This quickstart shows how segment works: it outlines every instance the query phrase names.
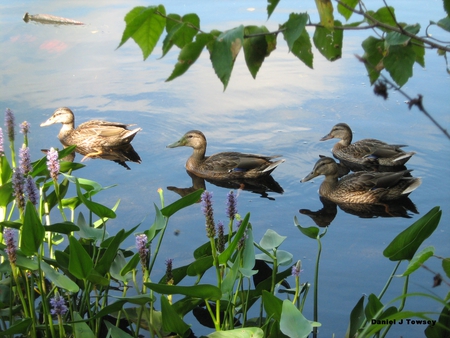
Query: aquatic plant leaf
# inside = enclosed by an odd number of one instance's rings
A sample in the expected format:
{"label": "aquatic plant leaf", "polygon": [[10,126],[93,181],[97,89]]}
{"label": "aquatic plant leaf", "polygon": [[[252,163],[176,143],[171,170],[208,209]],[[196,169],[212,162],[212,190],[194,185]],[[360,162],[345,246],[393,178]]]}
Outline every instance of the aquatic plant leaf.
{"label": "aquatic plant leaf", "polygon": [[[344,7],[340,2],[337,7],[339,13],[347,20],[350,18],[353,13],[351,10],[346,7]],[[342,3],[353,9],[354,9],[359,2],[358,0],[343,0]]]}
{"label": "aquatic plant leaf", "polygon": [[213,266],[213,257],[211,256],[206,256],[195,260],[194,262],[190,264],[187,270],[187,275],[190,276],[199,276],[203,275],[205,271],[206,271]]}
{"label": "aquatic plant leaf", "polygon": [[127,13],[124,19],[126,23],[126,27],[123,33],[121,41],[117,48],[119,48],[131,37],[142,50],[144,59],[145,61],[152,52],[164,30],[166,19],[162,15],[166,14],[163,4],[158,6],[141,7],[141,6],[133,8],[130,12]]}
{"label": "aquatic plant leaf", "polygon": [[428,246],[414,256],[409,263],[406,269],[401,276],[407,276],[421,267],[424,262],[429,258],[434,255],[434,247],[432,246]]}
{"label": "aquatic plant leaf", "polygon": [[76,177],[75,179],[77,194],[77,195],[86,207],[92,212],[99,217],[103,219],[112,219],[116,218],[116,215],[114,211],[101,204],[88,200],[81,192],[79,181]]}
{"label": "aquatic plant leaf", "polygon": [[224,251],[220,254],[218,258],[219,260],[219,264],[226,264],[234,252],[239,242],[243,237],[246,230],[249,225],[250,213],[247,213],[237,231],[232,241]]}
{"label": "aquatic plant leaf", "polygon": [[240,328],[231,330],[223,331],[216,331],[211,333],[206,336],[209,338],[263,338],[264,336],[264,332],[261,328],[255,327],[247,327],[245,328]]}
{"label": "aquatic plant leaf", "polygon": [[0,207],[4,207],[6,208],[14,199],[14,197],[12,183],[11,181],[8,182],[0,186]]}
{"label": "aquatic plant leaf", "polygon": [[96,336],[95,335],[87,324],[87,323],[83,321],[83,319],[78,312],[74,311],[73,313],[73,317],[74,323],[72,323],[74,329],[73,334],[75,338],[83,337],[84,338],[96,338]]}
{"label": "aquatic plant leaf", "polygon": [[30,318],[23,318],[25,319],[18,320],[13,323],[10,327],[0,333],[0,336],[10,336],[18,334],[22,334],[26,336],[32,323],[32,319]]}
{"label": "aquatic plant leaf", "polygon": [[77,225],[79,228],[78,234],[81,238],[86,239],[91,239],[95,241],[97,241],[101,240],[104,236],[108,237],[108,233],[106,231],[106,235],[104,229],[99,229],[89,226],[85,220],[85,219],[82,213],[80,211],[77,221]]}
{"label": "aquatic plant leaf", "polygon": [[[272,282],[273,282],[271,276],[266,279],[258,284],[256,287],[256,296],[261,294],[264,290],[270,291],[271,290]],[[291,267],[290,267],[285,270],[276,274],[274,283],[277,284],[284,280],[286,278],[292,275],[292,271]]]}
{"label": "aquatic plant leaf", "polygon": [[319,228],[315,227],[303,227],[300,225],[296,216],[294,216],[294,223],[297,228],[306,236],[312,239],[317,239],[321,237],[323,236],[319,235]]}
{"label": "aquatic plant leaf", "polygon": [[110,242],[103,254],[95,266],[95,270],[102,276],[106,274],[109,270],[111,265],[115,258],[120,245],[126,237],[124,229],[121,229],[116,235],[109,238]]}
{"label": "aquatic plant leaf", "polygon": [[135,269],[137,265],[140,261],[140,258],[139,253],[137,253],[133,255],[133,256],[121,270],[120,273],[121,276],[124,276],[131,271]]}
{"label": "aquatic plant leaf", "polygon": [[[255,78],[261,66],[265,59],[270,53],[273,49],[269,51],[269,45],[266,37],[270,37],[275,38],[271,35],[259,35],[254,37],[246,37],[243,43],[243,47],[245,59],[246,64],[253,78]],[[244,34],[247,35],[265,33],[269,33],[268,29],[264,26],[246,26],[244,29]],[[275,42],[276,45],[276,39]]]}
{"label": "aquatic plant leaf", "polygon": [[45,274],[46,278],[56,286],[60,288],[64,289],[70,292],[78,292],[79,288],[77,284],[65,275],[60,273],[51,266],[44,261],[41,261],[40,266],[42,270]]}
{"label": "aquatic plant leaf", "polygon": [[413,67],[415,60],[416,56],[413,48],[411,45],[401,46],[398,45],[394,46],[389,46],[389,53],[384,57],[383,62],[385,68],[389,73],[392,78],[396,83],[400,87],[404,85],[413,75]]}
{"label": "aquatic plant leaf", "polygon": [[414,256],[417,250],[424,240],[430,236],[438,226],[442,212],[439,206],[436,206],[418,220],[395,237],[383,252],[383,255],[392,261],[407,260],[411,260]]}
{"label": "aquatic plant leaf", "polygon": [[73,236],[69,236],[69,247],[70,251],[69,256],[69,263],[68,268],[69,272],[79,279],[87,279],[93,267],[92,259],[78,240]]}
{"label": "aquatic plant leaf", "polygon": [[[343,30],[332,30],[325,27],[317,27],[314,33],[313,40],[316,47],[319,51],[326,59],[330,61],[334,61],[341,58],[342,54],[343,38]],[[342,25],[340,21],[335,21],[335,25],[338,26]]]}
{"label": "aquatic plant leaf", "polygon": [[280,321],[280,328],[283,333],[291,338],[307,338],[311,332],[313,328],[312,324],[302,314],[291,301],[287,299],[283,301],[282,307],[282,311]]}
{"label": "aquatic plant leaf", "polygon": [[31,258],[25,257],[19,254],[17,254],[16,261],[16,265],[21,268],[33,271],[35,271],[39,269],[39,266],[37,262],[34,258],[35,257]]}
{"label": "aquatic plant leaf", "polygon": [[438,321],[434,324],[429,324],[425,331],[424,331],[427,338],[450,338],[450,307],[444,305],[439,317]]}
{"label": "aquatic plant leaf", "polygon": [[0,186],[1,186],[7,182],[12,178],[12,173],[13,173],[8,161],[7,160],[6,156],[0,156]]}
{"label": "aquatic plant leaf", "polygon": [[449,257],[442,259],[442,267],[448,278],[450,278],[450,257]]}
{"label": "aquatic plant leaf", "polygon": [[158,293],[163,294],[179,294],[196,298],[206,299],[214,301],[218,300],[222,297],[222,293],[220,289],[213,285],[207,284],[201,284],[190,286],[182,286],[162,284],[150,283],[143,283],[152,290]]}
{"label": "aquatic plant leaf", "polygon": [[280,236],[278,233],[271,229],[268,229],[263,236],[259,243],[261,247],[269,251],[278,248],[284,241],[287,237],[288,236]]}
{"label": "aquatic plant leaf", "polygon": [[228,84],[234,64],[236,58],[243,44],[244,26],[240,24],[240,26],[222,33],[209,45],[210,57],[215,72],[224,86],[224,91]]}
{"label": "aquatic plant leaf", "polygon": [[28,256],[31,256],[38,252],[43,241],[45,232],[41,222],[34,206],[30,201],[28,201],[25,208],[23,225],[22,226],[22,234],[20,240],[20,247],[23,253]]}
{"label": "aquatic plant leaf", "polygon": [[78,226],[71,222],[66,221],[68,222],[55,223],[47,226],[43,226],[44,230],[47,232],[57,233],[68,234],[75,231],[79,231],[80,229]]}
{"label": "aquatic plant leaf", "polygon": [[286,29],[282,32],[285,39],[288,45],[289,51],[292,50],[295,42],[302,34],[305,28],[307,21],[309,17],[307,13],[303,13],[299,14],[295,13],[291,13],[287,22],[285,22],[281,27]]}
{"label": "aquatic plant leaf", "polygon": [[200,201],[201,197],[201,193],[202,194],[204,190],[203,189],[199,189],[181,198],[169,205],[161,209],[161,213],[166,217],[170,217],[171,216],[178,211],[184,208],[196,203]]}
{"label": "aquatic plant leaf", "polygon": [[365,318],[364,315],[364,296],[362,296],[352,310],[350,314],[350,319],[348,328],[345,337],[348,338],[354,337],[358,330],[361,326]]}
{"label": "aquatic plant leaf", "polygon": [[278,4],[280,0],[267,0],[267,6],[268,20],[275,9]]}
{"label": "aquatic plant leaf", "polygon": [[[251,226],[250,225],[247,229],[246,236],[244,244],[244,248],[242,256],[242,264],[241,268],[245,270],[250,270],[250,271],[254,268],[255,264],[255,248],[253,244],[253,234]],[[249,277],[251,276],[246,276]]]}
{"label": "aquatic plant leaf", "polygon": [[265,290],[263,290],[262,293],[262,299],[264,308],[267,314],[267,317],[270,317],[279,322],[281,318],[283,301],[272,293]]}
{"label": "aquatic plant leaf", "polygon": [[[277,250],[276,253],[277,264],[280,265],[287,265],[291,263],[292,261],[293,255],[290,253],[286,251],[282,250]],[[264,253],[262,253],[255,255],[255,258],[258,259],[268,262],[273,263],[274,259]]]}
{"label": "aquatic plant leaf", "polygon": [[[369,321],[377,316],[379,312],[383,307],[383,305],[376,295],[372,294],[370,294],[368,298],[368,301],[366,306],[364,310],[365,318]],[[364,319],[363,316],[362,319]],[[361,318],[358,319],[361,320]],[[362,299],[364,298],[363,296]]]}
{"label": "aquatic plant leaf", "polygon": [[221,288],[223,294],[231,294],[233,291],[234,286],[237,279],[239,267],[240,267],[240,254],[238,254],[230,269],[226,269],[226,274],[223,279],[222,283]]}
{"label": "aquatic plant leaf", "polygon": [[[132,279],[132,275],[129,272],[136,267],[137,263],[136,264],[131,270],[125,271],[124,270],[128,263],[125,259],[123,252],[120,249],[111,265],[109,271],[111,275],[114,279],[116,279],[125,283],[130,280]],[[136,253],[132,258],[130,261],[134,259],[136,260],[135,258],[138,253]],[[124,272],[123,274],[121,273]]]}
{"label": "aquatic plant leaf", "polygon": [[108,333],[109,337],[114,338],[132,338],[134,337],[125,332],[111,323],[105,320],[104,322],[108,330]]}
{"label": "aquatic plant leaf", "polygon": [[151,227],[146,231],[144,232],[147,237],[148,242],[151,242],[157,234],[161,230],[165,227],[167,223],[167,219],[164,216],[161,211],[156,205],[154,202],[155,216],[155,220]]}

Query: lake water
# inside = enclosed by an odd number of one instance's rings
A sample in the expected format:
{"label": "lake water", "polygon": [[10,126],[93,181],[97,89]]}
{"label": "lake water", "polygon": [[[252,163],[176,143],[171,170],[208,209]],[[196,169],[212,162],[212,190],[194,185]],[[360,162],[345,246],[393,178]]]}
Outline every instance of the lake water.
{"label": "lake water", "polygon": [[[143,129],[132,143],[142,159],[142,164],[129,163],[131,171],[106,160],[88,160],[78,176],[94,180],[105,186],[118,185],[95,196],[95,201],[112,207],[119,198],[118,218],[107,223],[109,232],[130,228],[144,220],[138,231],[143,231],[153,223],[153,203],[159,204],[157,189],[163,188],[167,205],[180,197],[167,186],[190,187],[192,183],[183,166],[191,152],[190,148],[166,149],[166,145],[175,141],[190,129],[202,129],[208,140],[208,154],[226,150],[270,154],[282,154],[287,161],[274,170],[273,177],[284,189],[284,194],[270,193],[264,198],[259,194],[241,190],[238,199],[238,210],[243,215],[250,212],[256,242],[269,228],[288,238],[281,246],[303,262],[302,281],[313,282],[317,243],[303,236],[294,226],[293,219],[296,215],[302,227],[315,225],[310,217],[299,213],[299,209],[317,210],[323,208],[317,193],[322,177],[301,185],[300,180],[311,170],[319,154],[329,155],[334,141],[318,142],[337,122],[346,122],[353,128],[355,140],[369,137],[406,145],[418,153],[407,163],[415,176],[423,178],[422,186],[410,195],[420,214],[410,213],[411,218],[360,218],[339,209],[324,239],[320,270],[319,309],[320,337],[343,336],[347,328],[350,312],[362,294],[379,293],[395,265],[383,257],[382,251],[396,235],[437,204],[443,211],[440,227],[423,245],[434,245],[439,256],[450,256],[450,165],[450,141],[417,109],[408,109],[403,96],[391,91],[387,102],[375,96],[368,80],[364,66],[355,59],[354,54],[362,54],[361,42],[368,32],[345,32],[343,58],[331,64],[314,50],[314,70],[309,69],[287,51],[283,38],[279,35],[277,48],[265,62],[255,81],[251,76],[240,53],[226,92],[215,75],[206,52],[186,74],[171,82],[163,82],[171,73],[177,57],[175,49],[162,59],[159,44],[147,61],[143,62],[141,52],[131,40],[117,50],[123,31],[125,14],[135,6],[150,4],[137,1],[61,1],[0,2],[0,107],[13,109],[18,123],[27,120],[31,125],[30,143],[34,160],[42,157],[41,149],[60,146],[57,136],[60,126],[39,127],[59,106],[68,106],[74,111],[77,124],[92,119],[103,119],[136,124]],[[313,2],[282,1],[270,19],[266,20],[265,1],[202,1],[196,2],[166,1],[166,13],[199,13],[203,30],[225,30],[241,24],[266,25],[271,31],[287,20],[289,12],[309,12],[314,19],[317,15]],[[415,64],[414,76],[402,89],[411,96],[423,94],[425,107],[447,129],[450,125],[448,102],[450,88],[444,60],[433,51],[427,51],[425,69]],[[192,250],[206,241],[203,217],[198,204],[173,215],[168,229],[175,233],[166,237],[153,279],[158,281],[163,272],[165,259],[174,258],[174,268],[189,263]],[[419,22],[424,28],[429,21],[443,18],[442,2],[398,1],[394,3],[401,21]],[[85,26],[54,26],[21,21],[25,12],[32,14],[51,14],[85,22]],[[421,268],[411,280],[409,292],[430,290],[441,296],[448,292],[448,287],[442,286],[432,290],[433,274]],[[216,220],[225,219],[225,198],[229,190],[206,182],[206,188],[214,193]],[[390,336],[423,336],[423,327],[397,325],[391,329]],[[401,292],[403,280],[397,279],[383,300],[390,300]],[[423,310],[424,300],[408,299],[407,308]],[[312,293],[310,293],[304,316],[312,320]],[[440,261],[433,259],[426,265],[440,272]],[[430,303],[425,310],[441,311],[437,303]],[[369,1],[372,10],[382,6],[382,1]]]}

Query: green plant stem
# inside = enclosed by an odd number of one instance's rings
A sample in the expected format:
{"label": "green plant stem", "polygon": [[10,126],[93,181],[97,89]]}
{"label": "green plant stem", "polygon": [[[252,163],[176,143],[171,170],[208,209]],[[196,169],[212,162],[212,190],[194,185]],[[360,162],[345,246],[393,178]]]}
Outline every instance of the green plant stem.
{"label": "green plant stem", "polygon": [[380,293],[378,297],[378,298],[380,301],[387,290],[393,278],[394,277],[397,270],[400,265],[401,261],[398,261],[392,272],[387,281],[385,285]]}
{"label": "green plant stem", "polygon": [[62,216],[62,217],[64,221],[67,221],[67,219],[63,210],[62,202],[60,196],[59,189],[59,185],[57,180],[55,179],[53,179],[55,192],[57,200],[58,200],[58,207]]}
{"label": "green plant stem", "polygon": [[48,299],[48,295],[45,284],[45,277],[42,271],[41,266],[42,256],[39,254],[37,258],[39,276],[37,284],[42,300],[42,304],[44,315],[49,325],[45,327],[47,331],[50,326],[51,337],[55,337],[55,330],[52,319],[50,311],[49,311],[47,299]]}
{"label": "green plant stem", "polygon": [[[319,236],[317,239],[318,245],[318,251],[316,261],[315,271],[314,282],[314,303],[313,316],[313,320],[318,323],[318,292],[319,272],[320,259],[322,247],[321,241]],[[313,327],[313,336],[317,338],[317,327]]]}

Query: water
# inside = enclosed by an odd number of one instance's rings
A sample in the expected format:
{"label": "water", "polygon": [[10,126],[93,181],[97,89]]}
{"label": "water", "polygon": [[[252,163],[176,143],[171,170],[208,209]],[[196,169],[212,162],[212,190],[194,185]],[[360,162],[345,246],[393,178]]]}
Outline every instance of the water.
{"label": "water", "polygon": [[[280,35],[277,48],[265,62],[254,81],[246,68],[242,52],[238,57],[226,92],[215,75],[205,52],[186,74],[171,82],[163,82],[170,75],[177,58],[175,49],[160,61],[160,45],[145,63],[140,50],[131,40],[117,50],[124,27],[123,17],[132,7],[143,4],[137,1],[79,2],[26,1],[19,4],[0,4],[0,60],[3,67],[0,73],[0,108],[12,108],[19,123],[26,119],[31,125],[30,141],[33,159],[42,157],[40,150],[60,145],[56,137],[60,126],[39,128],[39,124],[47,119],[57,107],[68,106],[75,112],[77,124],[97,118],[136,124],[143,129],[132,142],[142,159],[142,164],[130,163],[130,172],[110,161],[90,160],[77,175],[97,181],[104,186],[118,185],[95,196],[96,201],[111,207],[120,199],[117,219],[110,221],[108,227],[110,233],[142,223],[138,230],[145,230],[153,221],[153,203],[159,204],[157,189],[163,187],[167,205],[179,197],[166,186],[189,187],[193,184],[183,167],[192,150],[186,148],[166,149],[166,145],[175,141],[190,129],[202,129],[208,140],[208,154],[226,150],[270,154],[282,154],[286,160],[272,175],[284,190],[283,194],[269,193],[269,199],[247,191],[239,192],[238,207],[240,214],[250,213],[256,242],[269,227],[288,238],[282,246],[303,262],[302,280],[313,282],[317,243],[305,237],[294,227],[293,219],[296,215],[302,227],[315,225],[309,217],[299,213],[299,209],[319,210],[322,206],[317,193],[322,177],[304,184],[298,183],[312,168],[319,154],[329,155],[334,141],[318,142],[337,122],[346,122],[353,128],[355,140],[370,137],[393,143],[404,143],[417,153],[408,163],[414,175],[423,178],[423,185],[410,196],[420,213],[409,218],[358,218],[339,209],[323,241],[323,249],[320,268],[319,315],[321,337],[343,336],[348,325],[349,313],[362,294],[379,293],[395,265],[383,257],[382,251],[396,235],[433,207],[439,204],[443,211],[440,227],[423,245],[435,245],[437,255],[449,257],[449,223],[450,143],[430,121],[415,108],[409,110],[402,95],[392,91],[387,102],[374,95],[363,66],[352,55],[364,53],[359,45],[365,32],[346,32],[344,53],[341,60],[329,63],[315,50],[313,71],[289,54]],[[267,22],[264,1],[229,2],[225,1],[198,2],[191,5],[178,0],[165,3],[167,13],[200,13],[202,30],[208,31],[214,28],[222,30],[241,24],[265,25],[274,31],[292,11],[308,11],[315,17],[314,3],[298,5],[295,1],[283,2]],[[423,94],[425,107],[448,129],[450,123],[446,98],[450,95],[449,77],[446,73],[444,59],[427,50],[426,69],[415,65],[414,76],[402,89],[412,96]],[[173,216],[154,277],[156,281],[163,273],[165,259],[173,257],[175,268],[191,262],[190,252],[206,240],[200,206],[193,206]],[[418,8],[422,3],[396,2],[397,12],[405,22],[419,21],[424,28],[429,19],[437,20],[444,16],[441,12],[441,2],[435,1],[436,9],[428,5],[426,17]],[[52,14],[85,22],[86,26],[56,26],[22,22],[24,12],[32,14]],[[228,190],[206,182],[206,188],[214,193],[216,220],[225,219],[225,198]],[[417,272],[411,282],[410,292],[431,290],[433,275],[423,269]],[[421,336],[424,328],[398,325],[391,329],[391,336]],[[400,294],[402,279],[395,279],[386,301]],[[421,309],[424,302],[412,299],[407,302],[411,309]],[[304,315],[312,320],[311,294]],[[432,259],[428,265],[439,272],[440,261]],[[431,291],[442,296],[449,290],[442,286]],[[439,306],[432,302],[430,311],[440,311]]]}

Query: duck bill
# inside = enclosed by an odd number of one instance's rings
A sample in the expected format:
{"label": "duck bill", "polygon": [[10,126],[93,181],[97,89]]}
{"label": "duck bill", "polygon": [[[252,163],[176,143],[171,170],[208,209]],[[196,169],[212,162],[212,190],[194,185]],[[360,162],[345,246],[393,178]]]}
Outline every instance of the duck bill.
{"label": "duck bill", "polygon": [[182,141],[183,140],[179,140],[175,142],[166,146],[166,148],[174,148],[178,147],[183,146]]}
{"label": "duck bill", "polygon": [[300,181],[302,183],[306,182],[318,176],[316,173],[312,172],[309,174]]}
{"label": "duck bill", "polygon": [[40,124],[40,127],[43,127],[48,126],[53,124],[53,122],[51,118],[50,118],[44,122]]}
{"label": "duck bill", "polygon": [[319,140],[321,141],[325,141],[333,138],[334,137],[330,135],[332,134],[328,134],[326,135]]}

